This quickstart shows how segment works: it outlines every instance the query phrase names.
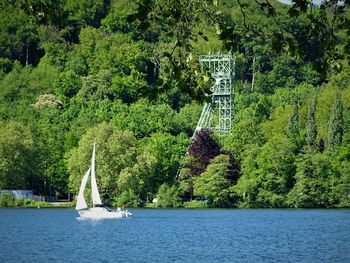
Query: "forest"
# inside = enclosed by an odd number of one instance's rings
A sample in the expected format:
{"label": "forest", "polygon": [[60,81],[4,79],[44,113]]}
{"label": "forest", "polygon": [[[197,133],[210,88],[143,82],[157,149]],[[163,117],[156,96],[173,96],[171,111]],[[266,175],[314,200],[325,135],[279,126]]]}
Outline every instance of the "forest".
{"label": "forest", "polygon": [[[82,0],[5,0],[0,3],[0,189],[32,189],[36,195],[48,195],[63,199],[77,194],[81,180],[90,165],[93,143],[96,142],[96,176],[103,202],[112,206],[143,207],[157,198],[156,207],[295,208],[315,208],[350,207],[350,1],[327,0],[318,6],[305,0],[293,0],[287,5],[274,0],[221,0],[215,1],[191,0]],[[197,59],[200,55],[233,53],[236,61],[233,104],[234,108],[232,133],[223,135],[203,128],[192,137],[204,104],[208,100],[213,80]]]}

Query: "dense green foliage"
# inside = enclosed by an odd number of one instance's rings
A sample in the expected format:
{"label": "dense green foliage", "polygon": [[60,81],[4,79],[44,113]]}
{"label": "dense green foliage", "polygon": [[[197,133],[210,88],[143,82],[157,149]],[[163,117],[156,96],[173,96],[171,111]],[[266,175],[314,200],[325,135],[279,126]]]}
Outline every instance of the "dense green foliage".
{"label": "dense green foliage", "polygon": [[[77,194],[82,177],[89,167],[93,142],[96,142],[96,175],[102,198],[105,203],[122,206],[140,206],[158,197],[157,207],[315,207],[350,207],[350,69],[349,64],[350,44],[349,1],[327,1],[319,7],[310,8],[306,1],[294,1],[292,6],[283,5],[276,1],[223,1],[181,0],[169,1],[83,0],[35,1],[9,0],[0,2],[0,189],[33,189],[35,193],[66,198],[68,193]],[[218,135],[203,129],[191,139],[211,82],[207,72],[199,65],[198,55],[231,51],[236,56],[235,107],[232,134]],[[1,202],[12,205],[14,201],[2,197]]]}

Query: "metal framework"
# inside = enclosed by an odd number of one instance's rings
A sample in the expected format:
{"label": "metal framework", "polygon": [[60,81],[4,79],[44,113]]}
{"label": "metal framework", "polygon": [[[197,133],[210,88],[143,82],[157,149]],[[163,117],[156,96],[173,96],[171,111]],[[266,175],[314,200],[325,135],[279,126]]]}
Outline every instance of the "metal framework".
{"label": "metal framework", "polygon": [[232,125],[232,116],[233,102],[232,102],[234,91],[233,81],[235,77],[235,59],[233,55],[229,54],[223,54],[221,55],[214,55],[200,56],[199,59],[200,63],[210,71],[211,75],[215,80],[215,84],[211,88],[211,103],[206,103],[203,109],[195,131],[196,132],[203,128],[208,128],[214,131],[222,134],[227,133],[231,133]]}

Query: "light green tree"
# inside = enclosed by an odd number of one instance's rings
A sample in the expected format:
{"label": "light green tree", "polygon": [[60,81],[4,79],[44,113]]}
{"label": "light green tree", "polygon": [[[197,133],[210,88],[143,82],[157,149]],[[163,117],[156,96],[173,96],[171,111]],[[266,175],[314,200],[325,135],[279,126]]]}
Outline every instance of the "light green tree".
{"label": "light green tree", "polygon": [[180,160],[185,154],[186,148],[189,143],[187,136],[183,133],[176,136],[166,133],[162,133],[158,132],[151,135],[151,137],[144,140],[146,150],[155,157],[157,164],[154,173],[152,177],[153,191],[158,189],[160,185],[164,183],[173,184],[179,165]]}
{"label": "light green tree", "polygon": [[334,171],[333,175],[330,179],[330,195],[329,199],[331,206],[342,207],[350,207],[350,149],[346,144],[345,146],[336,147],[338,148],[330,154],[330,158],[332,163],[332,167]]}
{"label": "light green tree", "polygon": [[138,195],[131,189],[127,189],[120,194],[113,203],[113,205],[117,205],[119,207],[136,207],[140,206],[140,199]]}
{"label": "light green tree", "polygon": [[33,175],[35,162],[33,163],[34,152],[32,134],[26,127],[16,122],[12,121],[6,123],[1,121],[0,126],[0,189],[26,189],[27,187],[31,188],[30,180]]}
{"label": "light green tree", "polygon": [[261,187],[261,176],[257,171],[258,167],[257,158],[262,149],[258,145],[254,144],[247,144],[245,150],[242,155],[241,168],[242,175],[235,186],[233,188],[238,197],[240,197],[241,200],[238,207],[256,207],[256,200],[259,190]]}
{"label": "light green tree", "polygon": [[166,184],[162,184],[159,188],[157,195],[157,198],[158,200],[156,204],[157,207],[164,207],[162,208],[171,207],[178,207],[181,205],[180,200],[178,187],[176,185],[172,185],[172,186]]}
{"label": "light green tree", "polygon": [[137,195],[144,200],[154,196],[156,189],[154,189],[157,179],[155,175],[156,173],[157,162],[156,158],[152,153],[147,150],[145,150],[139,153],[133,166],[124,168],[120,173],[118,180],[118,185],[121,191],[126,191],[129,189],[133,191]]}
{"label": "light green tree", "polygon": [[342,103],[340,94],[337,94],[336,97],[334,105],[332,109],[332,112],[331,117],[329,121],[328,136],[328,142],[329,148],[333,149],[336,146],[341,144],[342,143],[343,131],[343,105]]}
{"label": "light green tree", "polygon": [[295,146],[290,139],[283,137],[273,137],[262,148],[257,158],[258,172],[261,182],[261,187],[257,199],[257,205],[264,207],[278,207],[285,206],[286,196],[289,191],[293,186],[294,182],[295,166],[294,167],[295,153],[294,155]]}
{"label": "light green tree", "polygon": [[90,166],[91,160],[93,143],[96,142],[96,178],[100,193],[104,200],[108,202],[112,198],[116,197],[119,193],[118,184],[118,179],[122,170],[133,166],[136,161],[136,140],[132,133],[128,131],[119,131],[110,125],[105,123],[101,123],[95,127],[89,129],[79,142],[79,146],[71,150],[67,155],[67,166],[69,174],[69,182],[70,188],[74,194],[78,192],[82,176],[83,176]]}
{"label": "light green tree", "polygon": [[174,130],[175,124],[175,111],[171,109],[170,105],[164,104],[153,104],[148,101],[149,100],[141,99],[128,107],[126,111],[119,112],[113,117],[113,121],[118,128],[124,130],[126,129],[132,131],[138,139],[149,136],[153,133],[158,132],[168,133]]}
{"label": "light green tree", "polygon": [[302,208],[329,207],[329,194],[331,189],[330,184],[330,179],[334,172],[329,157],[324,153],[315,153],[310,150],[299,156],[296,162],[296,182],[293,188],[288,195],[288,204],[293,207]]}
{"label": "light green tree", "polygon": [[211,206],[218,207],[227,207],[231,205],[230,201],[231,185],[230,181],[227,177],[229,172],[228,168],[230,165],[229,156],[225,154],[220,154],[213,159],[210,163],[206,169],[204,173],[199,176],[194,178],[194,195],[199,196],[206,198]]}
{"label": "light green tree", "polygon": [[290,139],[284,137],[280,135],[272,138],[264,145],[260,148],[253,144],[244,154],[244,159],[242,165],[242,171],[243,175],[239,180],[234,189],[242,199],[241,206],[260,207],[285,207],[286,196],[291,188],[293,187],[294,181],[295,165],[294,167],[295,153],[294,155],[295,146]]}

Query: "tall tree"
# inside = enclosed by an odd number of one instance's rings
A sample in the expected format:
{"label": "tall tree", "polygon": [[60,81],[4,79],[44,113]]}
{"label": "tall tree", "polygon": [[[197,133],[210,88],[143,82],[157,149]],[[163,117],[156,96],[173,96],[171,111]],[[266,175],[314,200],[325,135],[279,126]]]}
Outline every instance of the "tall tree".
{"label": "tall tree", "polygon": [[37,64],[40,58],[43,54],[39,49],[38,27],[32,23],[31,18],[24,13],[21,9],[12,6],[5,1],[1,1],[0,6],[0,58],[7,58],[13,60],[19,60],[22,65]]}
{"label": "tall tree", "polygon": [[211,160],[220,154],[220,147],[218,143],[212,138],[212,132],[208,129],[202,129],[196,132],[192,142],[188,150],[188,155],[181,160],[182,166],[180,170],[180,180],[182,189],[185,194],[185,198],[193,199],[194,190],[193,188],[194,178],[201,175],[206,169]]}
{"label": "tall tree", "polygon": [[31,134],[27,128],[16,122],[12,121],[7,123],[0,122],[0,172],[0,189],[25,189],[32,186],[28,184],[33,174],[33,164],[32,160],[33,156],[33,140]]}
{"label": "tall tree", "polygon": [[299,119],[298,106],[296,102],[294,102],[292,106],[292,111],[288,121],[288,136],[293,139],[294,139],[298,136],[299,132]]}
{"label": "tall tree", "polygon": [[338,145],[342,143],[343,131],[343,106],[339,92],[336,96],[335,102],[332,110],[332,114],[329,122],[328,135],[328,144],[331,149]]}
{"label": "tall tree", "polygon": [[284,206],[285,197],[289,190],[293,187],[294,181],[295,167],[294,163],[295,159],[295,146],[290,139],[283,137],[273,137],[262,147],[260,152],[256,159],[257,159],[258,170],[256,175],[258,176],[262,185],[259,193],[257,205],[264,207],[277,207]]}
{"label": "tall tree", "polygon": [[307,121],[306,128],[307,136],[306,141],[307,139],[307,145],[312,148],[314,148],[316,147],[317,127],[315,114],[316,110],[316,96],[314,96],[311,100],[308,107]]}

